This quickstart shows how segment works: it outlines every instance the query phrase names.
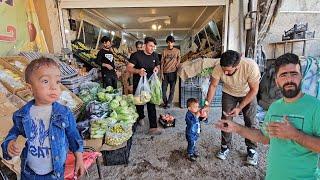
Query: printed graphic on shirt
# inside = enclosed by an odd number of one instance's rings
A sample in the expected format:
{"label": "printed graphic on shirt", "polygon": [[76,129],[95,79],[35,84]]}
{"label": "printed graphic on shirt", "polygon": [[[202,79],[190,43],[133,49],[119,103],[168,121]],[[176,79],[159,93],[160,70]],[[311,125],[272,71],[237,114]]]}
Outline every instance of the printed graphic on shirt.
{"label": "printed graphic on shirt", "polygon": [[107,58],[111,63],[113,60],[113,55],[111,54],[105,54],[105,58]]}
{"label": "printed graphic on shirt", "polygon": [[166,59],[166,60],[171,61],[175,59],[175,55],[173,54],[167,54]]}
{"label": "printed graphic on shirt", "polygon": [[[304,117],[299,115],[293,115],[291,114],[286,116],[288,120],[295,128],[299,130],[303,130],[304,124]],[[271,116],[270,120],[274,122],[283,122],[284,120],[284,116],[282,115],[278,115],[275,114],[271,115]]]}
{"label": "printed graphic on shirt", "polygon": [[32,119],[31,122],[31,135],[29,139],[30,146],[29,151],[32,156],[39,158],[49,158],[50,152],[49,142],[48,138],[49,132],[48,128],[47,131],[43,120],[42,119],[36,120],[38,119]]}

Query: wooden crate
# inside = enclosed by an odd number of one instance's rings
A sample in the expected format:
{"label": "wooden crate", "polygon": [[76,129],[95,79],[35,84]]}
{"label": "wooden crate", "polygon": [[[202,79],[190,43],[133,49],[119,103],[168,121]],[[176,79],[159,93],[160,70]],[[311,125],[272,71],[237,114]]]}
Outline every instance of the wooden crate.
{"label": "wooden crate", "polygon": [[26,96],[28,96],[28,95],[32,97],[33,97],[32,91],[29,89],[26,89],[19,91],[15,94],[24,101],[27,102],[28,102],[32,99],[27,99]]}
{"label": "wooden crate", "polygon": [[4,69],[7,69],[11,71],[19,76],[22,82],[23,86],[24,87],[18,88],[16,88],[12,87],[9,83],[5,82],[2,80],[0,80],[0,81],[8,90],[10,92],[14,94],[19,91],[26,89],[27,87],[26,83],[24,83],[24,77],[23,73],[17,70],[10,64],[1,58],[0,59],[0,65],[4,67]]}
{"label": "wooden crate", "polygon": [[[13,66],[13,68],[22,73],[24,73],[25,70],[26,66],[31,62],[23,56],[7,56],[5,57],[1,57],[0,59],[2,59],[8,63],[9,64]],[[25,68],[21,69],[15,65],[15,61],[17,61],[24,65],[25,67]]]}
{"label": "wooden crate", "polygon": [[4,67],[4,68],[9,70],[17,74],[22,78],[24,79],[24,73],[18,70],[12,65],[10,64],[6,61],[5,61],[3,57],[0,57],[0,65]]}

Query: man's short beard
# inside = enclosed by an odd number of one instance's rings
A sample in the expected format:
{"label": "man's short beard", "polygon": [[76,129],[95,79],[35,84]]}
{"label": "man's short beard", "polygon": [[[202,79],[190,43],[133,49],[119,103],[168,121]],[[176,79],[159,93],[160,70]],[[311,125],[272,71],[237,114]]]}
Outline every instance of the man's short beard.
{"label": "man's short beard", "polygon": [[[290,82],[285,84],[280,88],[282,93],[284,97],[289,98],[293,98],[295,97],[300,93],[301,89],[301,83],[300,81],[299,85],[294,84],[296,83]],[[293,89],[285,90],[285,86],[287,86],[288,85],[292,85],[296,88]]]}

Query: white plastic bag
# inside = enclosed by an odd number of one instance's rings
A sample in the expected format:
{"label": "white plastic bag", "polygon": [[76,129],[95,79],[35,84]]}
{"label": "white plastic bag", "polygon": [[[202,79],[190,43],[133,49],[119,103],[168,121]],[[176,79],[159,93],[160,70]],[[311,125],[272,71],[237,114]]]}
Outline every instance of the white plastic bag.
{"label": "white plastic bag", "polygon": [[151,98],[151,93],[149,84],[146,76],[142,76],[139,81],[137,88],[135,92],[134,99],[134,104],[137,105],[143,105],[149,102]]}

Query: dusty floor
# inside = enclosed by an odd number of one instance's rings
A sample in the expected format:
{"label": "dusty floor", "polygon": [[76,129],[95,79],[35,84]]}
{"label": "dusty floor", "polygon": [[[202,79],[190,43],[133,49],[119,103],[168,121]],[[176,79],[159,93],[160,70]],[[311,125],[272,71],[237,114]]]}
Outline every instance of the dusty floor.
{"label": "dusty floor", "polygon": [[[158,109],[157,113],[160,114],[166,112],[173,114],[176,118],[176,127],[164,129],[163,135],[157,136],[151,136],[144,134],[148,129],[147,117],[145,120],[145,126],[139,127],[133,138],[133,143],[128,165],[108,166],[102,166],[103,179],[166,179],[228,179],[233,180],[237,179],[241,180],[248,179],[263,179],[265,174],[266,158],[267,146],[259,145],[258,150],[260,157],[257,167],[249,166],[245,165],[246,153],[246,147],[244,143],[244,139],[237,135],[233,135],[233,146],[231,150],[230,155],[227,160],[223,161],[216,158],[215,153],[220,149],[220,131],[212,127],[213,123],[220,118],[220,108],[214,108],[210,114],[209,124],[202,124],[202,130],[198,146],[201,156],[197,162],[191,162],[186,159],[186,148],[187,144],[185,138],[185,124],[184,117],[187,110],[178,108],[173,108],[169,110]],[[96,168],[90,168],[90,176],[82,179],[98,179]],[[236,121],[241,122],[241,119],[237,118]]]}

